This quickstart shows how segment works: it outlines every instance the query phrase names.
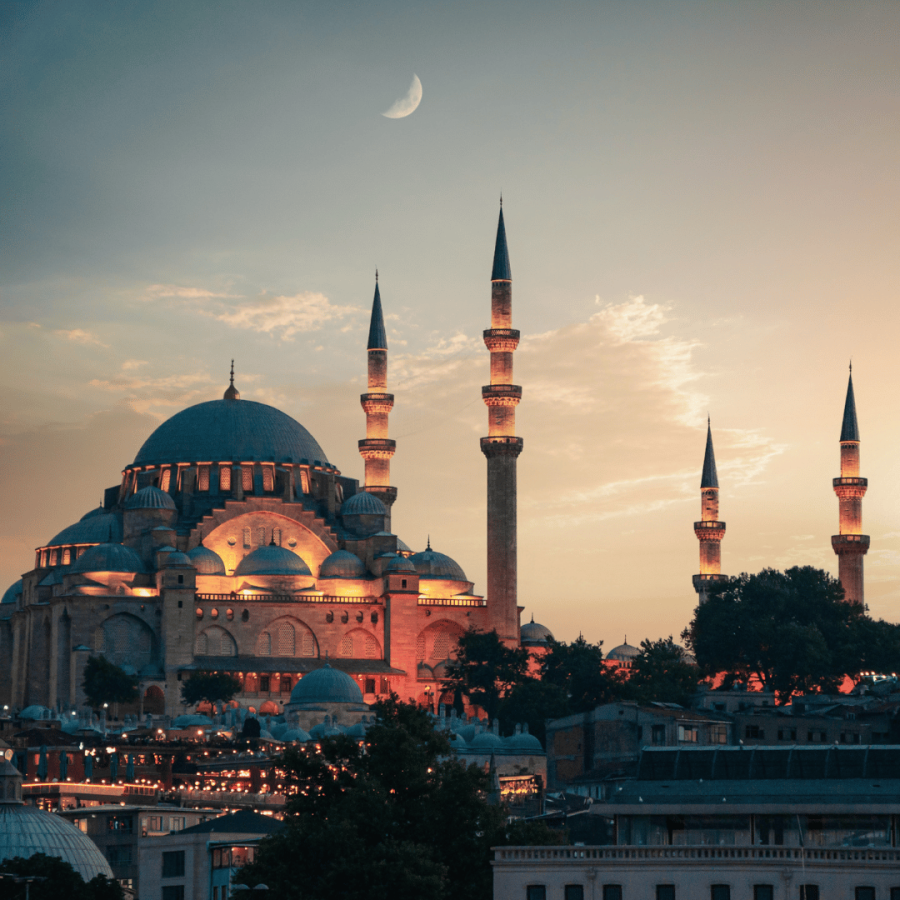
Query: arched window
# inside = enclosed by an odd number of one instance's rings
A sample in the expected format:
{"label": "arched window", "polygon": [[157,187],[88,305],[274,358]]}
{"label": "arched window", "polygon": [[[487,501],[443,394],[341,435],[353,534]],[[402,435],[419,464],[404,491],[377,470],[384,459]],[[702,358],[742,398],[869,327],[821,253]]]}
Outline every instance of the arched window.
{"label": "arched window", "polygon": [[378,643],[373,635],[367,635],[365,641],[365,657],[371,659],[379,657],[378,647]]}
{"label": "arched window", "polygon": [[353,657],[353,636],[348,634],[343,637],[340,644],[339,652],[342,657],[350,658]]}
{"label": "arched window", "polygon": [[242,487],[245,492],[253,492],[253,471],[251,466],[242,466]]}
{"label": "arched window", "polygon": [[46,550],[41,552],[41,558],[40,567],[43,568],[47,567],[48,559],[48,555]]}
{"label": "arched window", "polygon": [[245,622],[249,621],[249,610],[245,609],[242,612],[241,617],[241,621]]}
{"label": "arched window", "polygon": [[234,617],[234,610],[230,608],[229,607],[226,611],[226,617],[228,621],[233,621]]}
{"label": "arched window", "polygon": [[210,466],[200,466],[199,469],[198,478],[199,490],[205,492],[209,492],[210,482]]}
{"label": "arched window", "polygon": [[301,655],[305,657],[313,657],[316,655],[315,648],[315,640],[313,634],[307,630],[302,636],[301,647]]}
{"label": "arched window", "polygon": [[274,468],[271,466],[263,466],[263,491],[270,492],[274,490]]}
{"label": "arched window", "polygon": [[221,491],[231,491],[231,467],[227,465],[219,466],[219,486]]}
{"label": "arched window", "polygon": [[200,656],[209,656],[209,644],[207,632],[203,632],[198,635],[197,636],[195,644],[195,655]]}
{"label": "arched window", "polygon": [[71,561],[71,549],[66,547],[63,551],[63,555],[62,564],[65,565],[69,565]]}
{"label": "arched window", "polygon": [[212,608],[210,611],[210,615],[212,619],[217,619],[219,615],[219,612],[217,608]]}
{"label": "arched window", "polygon": [[161,473],[159,486],[162,491],[167,492],[169,491],[171,475],[171,470],[168,468],[164,468]]}
{"label": "arched window", "polygon": [[306,494],[310,494],[310,481],[308,469],[302,468],[300,471],[300,484],[302,493]]}
{"label": "arched window", "polygon": [[251,529],[247,527],[242,528],[243,545],[245,549],[249,549],[251,546]]}
{"label": "arched window", "polygon": [[416,643],[416,657],[418,661],[424,661],[426,657],[426,641],[424,633],[418,635]]}
{"label": "arched window", "polygon": [[440,631],[435,636],[433,658],[443,660],[449,658],[450,644],[450,636],[448,632],[444,631]]}
{"label": "arched window", "polygon": [[282,622],[278,624],[276,635],[277,637],[277,646],[276,655],[281,656],[295,656],[295,632],[293,626],[287,622]]}
{"label": "arched window", "polygon": [[257,527],[257,545],[261,547],[266,546],[266,532],[265,527]]}
{"label": "arched window", "polygon": [[50,553],[50,566],[54,566],[57,564],[58,554],[56,549],[52,549]]}
{"label": "arched window", "polygon": [[263,632],[259,637],[257,644],[257,655],[267,657],[272,655],[272,647],[271,636],[269,632]]}
{"label": "arched window", "polygon": [[273,528],[273,540],[276,545],[280,547],[282,544],[282,530],[279,528]]}

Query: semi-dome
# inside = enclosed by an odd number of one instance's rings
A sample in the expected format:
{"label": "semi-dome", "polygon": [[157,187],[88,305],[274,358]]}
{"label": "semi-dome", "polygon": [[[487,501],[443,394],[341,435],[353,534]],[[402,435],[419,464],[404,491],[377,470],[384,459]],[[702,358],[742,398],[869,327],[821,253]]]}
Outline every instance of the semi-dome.
{"label": "semi-dome", "polygon": [[126,501],[125,508],[134,510],[141,509],[158,509],[177,510],[176,504],[169,494],[157,487],[150,485],[139,490]]}
{"label": "semi-dome", "polygon": [[622,662],[629,662],[641,653],[640,649],[629,644],[626,642],[612,649],[607,655],[607,659]]}
{"label": "semi-dome", "polygon": [[365,565],[355,554],[345,550],[338,550],[330,555],[321,563],[319,578],[349,578],[356,579],[363,578],[366,572]]}
{"label": "semi-dome", "polygon": [[7,589],[0,600],[0,604],[16,604],[18,597],[22,595],[24,589],[23,584],[23,580],[20,578]]}
{"label": "semi-dome", "polygon": [[311,571],[301,556],[288,549],[271,544],[267,546],[262,546],[249,554],[240,562],[235,571],[235,575],[239,576],[260,575],[312,575]]}
{"label": "semi-dome", "polygon": [[95,508],[89,512],[76,523],[67,527],[57,534],[48,542],[47,546],[58,546],[70,544],[91,544],[111,542],[119,542],[122,538],[122,529],[117,517],[101,508]]}
{"label": "semi-dome", "polygon": [[75,869],[86,882],[100,874],[113,878],[112,870],[95,843],[71,823],[60,817],[21,802],[21,774],[9,761],[0,757],[0,845],[0,861],[18,857],[27,859],[37,853],[61,858]]}
{"label": "semi-dome", "polygon": [[384,572],[405,573],[416,574],[417,570],[415,565],[407,558],[400,556],[396,556],[384,567]]}
{"label": "semi-dome", "polygon": [[427,550],[414,554],[409,558],[421,578],[443,579],[467,582],[468,580],[463,570],[453,559],[446,555],[432,550],[429,545]]}
{"label": "semi-dome", "polygon": [[531,622],[521,626],[520,633],[520,639],[523,644],[544,644],[553,639],[552,633],[547,627],[534,622],[533,616]]}
{"label": "semi-dome", "polygon": [[138,573],[144,571],[143,563],[135,551],[130,548],[118,543],[102,543],[86,550],[71,567],[71,572],[117,572]]}
{"label": "semi-dome", "polygon": [[226,575],[226,569],[223,561],[219,555],[210,549],[201,544],[191,550],[187,555],[191,563],[197,570],[199,574],[206,575]]}
{"label": "semi-dome", "polygon": [[300,679],[291,692],[290,704],[363,703],[362,693],[356,681],[348,675],[327,664]]}
{"label": "semi-dome", "polygon": [[381,500],[373,494],[365,491],[362,491],[353,495],[343,502],[341,509],[341,515],[379,515],[384,516],[387,512],[386,508]]}
{"label": "semi-dome", "polygon": [[329,465],[327,458],[314,437],[298,422],[276,408],[255,401],[222,399],[201,403],[181,411],[158,427],[138,451],[133,464],[139,466],[169,464],[179,462],[194,462],[247,461]]}

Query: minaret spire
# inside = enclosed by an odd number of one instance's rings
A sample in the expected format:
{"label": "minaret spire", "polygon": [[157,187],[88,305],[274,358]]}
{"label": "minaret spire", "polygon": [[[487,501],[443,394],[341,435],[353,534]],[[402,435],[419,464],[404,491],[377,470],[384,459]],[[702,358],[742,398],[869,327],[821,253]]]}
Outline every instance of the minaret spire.
{"label": "minaret spire", "polygon": [[395,441],[388,439],[388,418],[394,402],[393,394],[387,393],[388,349],[379,284],[378,269],[375,274],[376,279],[367,346],[368,366],[368,392],[361,395],[361,404],[366,414],[366,438],[359,441],[359,451],[365,462],[365,490],[376,495],[386,506],[388,513],[385,524],[386,530],[390,530],[390,520],[391,508],[397,496],[397,489],[390,485],[390,461],[395,451]]}
{"label": "minaret spire", "polygon": [[725,534],[726,524],[718,519],[719,507],[719,488],[711,428],[711,422],[708,416],[707,438],[701,480],[701,520],[694,523],[695,533],[700,543],[700,573],[693,577],[693,584],[699,598],[699,603],[703,604],[709,597],[709,590],[715,583],[725,578],[721,573],[721,542]]}
{"label": "minaret spire", "polygon": [[487,460],[487,599],[493,626],[501,639],[509,644],[519,644],[519,615],[517,599],[517,458],[523,447],[523,440],[515,435],[515,410],[522,397],[522,387],[513,384],[513,356],[521,334],[512,327],[511,273],[502,205],[501,201],[492,269],[491,328],[484,331],[484,341],[490,353],[490,385],[482,387],[482,395],[489,412],[489,435],[481,439],[481,448]]}
{"label": "minaret spire", "polygon": [[849,602],[864,603],[863,561],[869,547],[870,537],[862,533],[862,500],[867,490],[867,479],[859,477],[860,465],[859,459],[860,439],[852,378],[852,362],[851,364],[840,435],[841,457],[841,477],[833,479],[833,488],[839,500],[839,534],[832,537],[832,546],[839,559],[839,577],[844,590],[844,599]]}

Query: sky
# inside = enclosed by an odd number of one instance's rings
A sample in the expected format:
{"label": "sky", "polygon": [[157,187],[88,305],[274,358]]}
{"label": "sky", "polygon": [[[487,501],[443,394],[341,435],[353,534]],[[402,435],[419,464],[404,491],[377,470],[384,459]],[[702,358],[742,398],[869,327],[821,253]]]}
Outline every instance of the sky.
{"label": "sky", "polygon": [[[810,564],[838,574],[829,538],[837,529],[838,438],[851,357],[861,433],[861,472],[871,484],[864,505],[866,596],[872,615],[900,622],[900,356],[900,166],[900,3],[781,0],[647,2],[274,2],[10,2],[0,6],[0,486],[0,578],[5,587],[33,565],[33,550],[96,505],[156,425],[186,406],[222,396],[232,357],[242,397],[275,405],[305,424],[344,475],[363,476],[355,441],[364,436],[365,344],[377,266],[390,346],[395,532],[416,550],[427,542],[458,561],[482,593],[485,585],[486,465],[478,444],[488,425],[479,387],[490,379],[481,331],[489,326],[491,258],[501,191],[512,265],[514,326],[523,333],[514,368],[519,385],[519,603],[562,640],[583,636],[611,647],[680,633],[692,616],[699,545],[694,535],[707,415],[711,416],[719,474],[725,574]],[[404,119],[383,117],[415,76],[422,80],[422,104]]]}

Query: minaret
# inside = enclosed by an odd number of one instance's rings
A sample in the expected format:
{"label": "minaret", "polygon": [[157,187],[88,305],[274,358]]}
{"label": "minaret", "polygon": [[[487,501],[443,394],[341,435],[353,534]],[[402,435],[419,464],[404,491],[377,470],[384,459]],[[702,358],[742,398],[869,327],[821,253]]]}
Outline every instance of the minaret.
{"label": "minaret", "polygon": [[839,499],[839,534],[832,537],[832,546],[839,559],[839,578],[844,590],[844,600],[864,604],[863,558],[869,549],[870,537],[862,534],[862,500],[867,490],[867,479],[859,477],[859,447],[860,441],[852,379],[852,368],[851,364],[840,438],[841,452],[841,477],[833,479],[833,488]]}
{"label": "minaret", "polygon": [[515,410],[522,396],[522,388],[513,383],[513,355],[521,334],[512,328],[511,274],[501,199],[501,204],[491,278],[492,286],[491,327],[482,334],[490,355],[490,385],[482,387],[482,395],[489,412],[489,435],[481,439],[481,449],[487,459],[487,599],[492,624],[503,641],[518,645],[519,629],[517,598],[517,458],[523,448],[523,439],[515,436]]}
{"label": "minaret", "polygon": [[708,432],[701,481],[701,520],[694,523],[695,534],[700,542],[700,573],[693,576],[693,583],[701,605],[709,599],[709,589],[717,582],[726,579],[721,573],[721,542],[725,534],[726,524],[718,519],[719,509],[719,489],[710,422],[708,418]]}
{"label": "minaret", "polygon": [[368,341],[368,392],[361,395],[361,405],[366,414],[366,439],[358,441],[359,451],[365,462],[365,490],[377,496],[384,504],[387,510],[385,527],[389,532],[391,508],[397,496],[397,488],[390,486],[390,461],[395,452],[396,442],[388,438],[388,417],[394,403],[394,396],[387,392],[387,342],[378,279],[377,270]]}

